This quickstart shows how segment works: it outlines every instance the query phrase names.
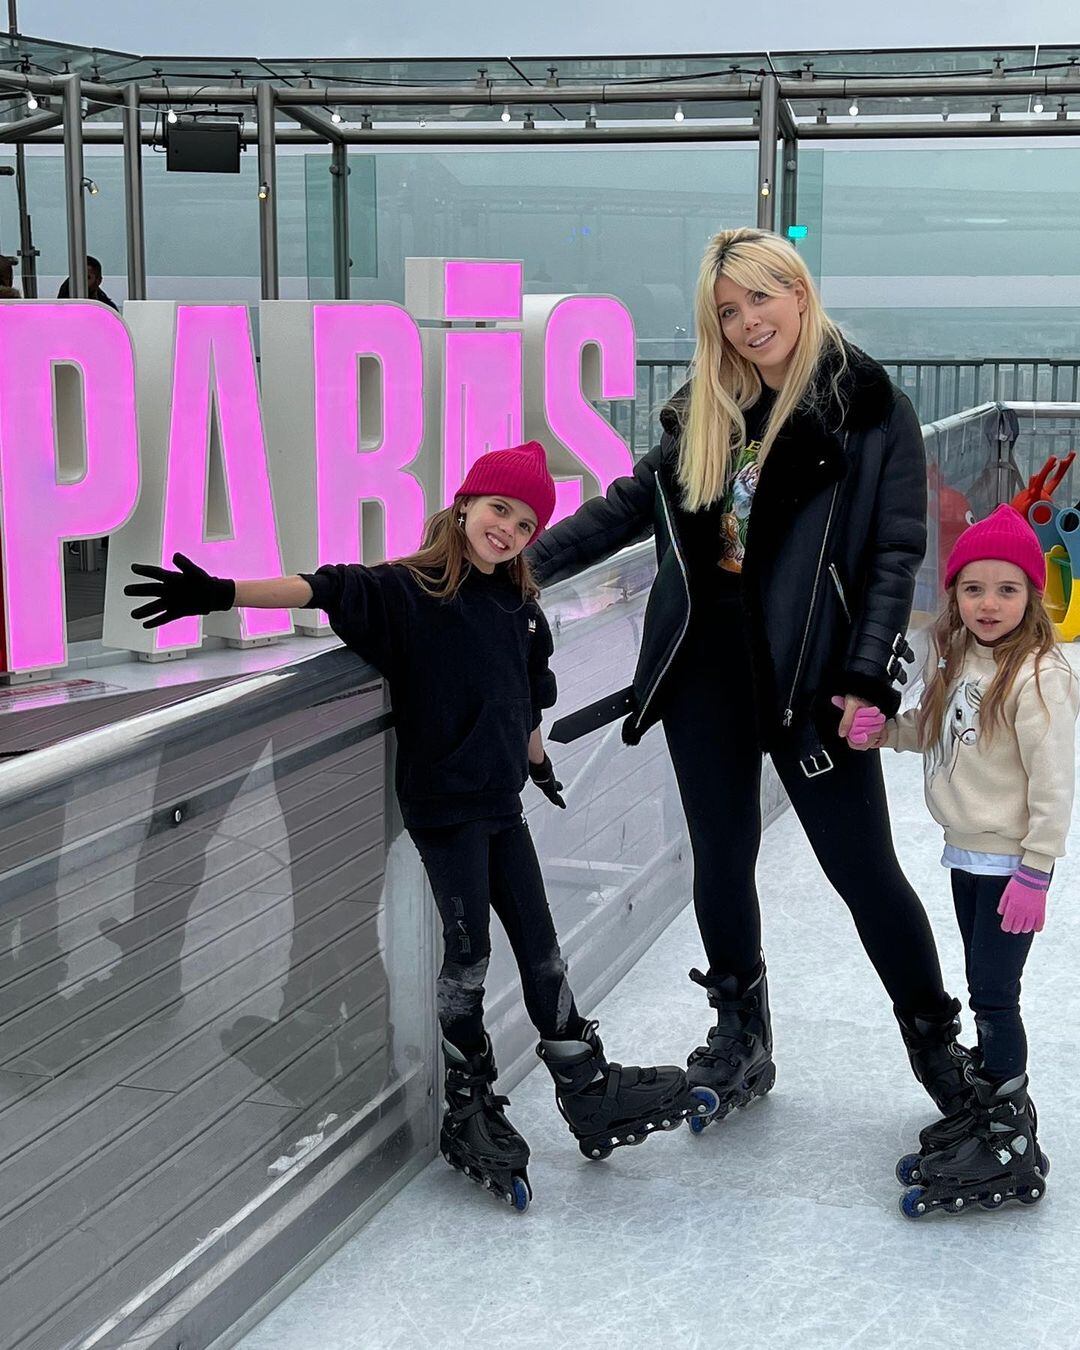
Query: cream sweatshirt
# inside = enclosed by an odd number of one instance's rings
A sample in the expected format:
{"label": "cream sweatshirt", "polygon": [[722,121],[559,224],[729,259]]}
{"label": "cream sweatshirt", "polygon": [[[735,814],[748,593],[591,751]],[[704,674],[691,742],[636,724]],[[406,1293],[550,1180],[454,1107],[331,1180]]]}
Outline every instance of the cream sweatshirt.
{"label": "cream sweatshirt", "polygon": [[[1025,865],[1048,873],[1063,854],[1075,792],[1075,725],[1080,704],[1080,683],[1061,653],[1052,653],[1041,662],[1037,684],[1033,657],[1022,668],[1003,705],[1005,723],[996,725],[991,739],[980,723],[979,706],[995,675],[994,651],[970,638],[963,668],[950,693],[940,739],[924,756],[925,796],[932,815],[944,829],[946,842],[961,850],[1021,856]],[[916,707],[887,722],[883,743],[897,750],[919,750]]]}

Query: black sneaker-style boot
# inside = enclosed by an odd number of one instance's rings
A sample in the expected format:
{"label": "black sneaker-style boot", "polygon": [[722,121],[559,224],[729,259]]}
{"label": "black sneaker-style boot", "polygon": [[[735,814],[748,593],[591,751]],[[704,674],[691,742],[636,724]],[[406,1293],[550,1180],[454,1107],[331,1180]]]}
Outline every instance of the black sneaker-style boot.
{"label": "black sneaker-style boot", "polygon": [[1037,1142],[1037,1117],[1027,1093],[1028,1080],[1024,1074],[1000,1083],[969,1069],[968,1077],[974,1091],[972,1108],[973,1124],[969,1134],[954,1145],[923,1158],[920,1169],[922,1184],[911,1188],[899,1200],[903,1215],[915,1220],[939,1209],[954,1215],[977,1204],[992,1211],[1011,1198],[1026,1204],[1036,1203],[1044,1195],[1049,1162]]}
{"label": "black sneaker-style boot", "polygon": [[536,1050],[553,1077],[558,1108],[577,1140],[582,1153],[593,1161],[607,1158],[616,1147],[639,1144],[656,1131],[676,1129],[684,1119],[707,1119],[717,1110],[717,1096],[707,1089],[691,1087],[683,1070],[673,1066],[650,1067],[626,1066],[607,1062],[594,1020],[585,1024],[579,1039],[542,1040]]}
{"label": "black sneaker-style boot", "polygon": [[766,972],[763,962],[759,973],[741,989],[737,976],[709,977],[695,969],[690,972],[690,979],[706,989],[709,1004],[717,1014],[716,1025],[708,1031],[706,1045],[697,1047],[688,1058],[687,1076],[691,1085],[711,1088],[718,1095],[720,1104],[714,1119],[722,1119],[733,1110],[743,1107],[770,1091],[776,1081]]}
{"label": "black sneaker-style boot", "polygon": [[494,1095],[492,1088],[497,1076],[490,1039],[486,1037],[483,1051],[467,1054],[444,1038],[442,1044],[445,1063],[445,1088],[446,1108],[440,1135],[440,1149],[447,1162],[521,1212],[525,1212],[532,1197],[527,1171],[530,1152],[527,1143],[508,1121],[503,1110],[509,1103],[508,1098]]}
{"label": "black sneaker-style boot", "polygon": [[961,1006],[958,1000],[951,998],[940,1014],[928,1016],[903,1014],[894,1009],[913,1072],[945,1118],[961,1110],[971,1100],[971,1088],[965,1077],[965,1070],[971,1061],[971,1052],[957,1041],[960,1025],[959,1014]]}

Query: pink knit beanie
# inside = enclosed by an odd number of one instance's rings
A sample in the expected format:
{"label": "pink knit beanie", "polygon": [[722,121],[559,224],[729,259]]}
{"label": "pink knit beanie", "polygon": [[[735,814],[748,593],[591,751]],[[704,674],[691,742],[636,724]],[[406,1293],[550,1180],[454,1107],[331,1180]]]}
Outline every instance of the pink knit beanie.
{"label": "pink knit beanie", "polygon": [[944,582],[946,589],[968,563],[986,560],[996,560],[1014,564],[1022,569],[1040,594],[1045,590],[1046,568],[1045,558],[1037,537],[1031,527],[1013,507],[1007,504],[1000,506],[988,517],[972,525],[960,535],[948,558]]}
{"label": "pink knit beanie", "polygon": [[520,500],[533,509],[537,518],[537,528],[533,537],[538,537],[548,522],[555,508],[556,492],[554,481],[548,469],[544,447],[536,440],[523,445],[484,454],[473,464],[454,498],[498,495]]}

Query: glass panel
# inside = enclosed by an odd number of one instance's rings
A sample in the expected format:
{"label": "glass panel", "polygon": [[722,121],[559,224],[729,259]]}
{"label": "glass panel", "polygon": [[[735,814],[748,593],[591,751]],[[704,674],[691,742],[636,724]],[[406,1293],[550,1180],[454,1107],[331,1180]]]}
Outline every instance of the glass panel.
{"label": "glass panel", "polygon": [[[708,236],[721,227],[753,223],[756,150],[745,148],[634,148],[614,150],[411,152],[378,154],[376,223],[378,260],[376,276],[354,280],[353,298],[403,300],[404,258],[411,256],[522,258],[526,266],[526,288],[531,292],[611,292],[624,301],[635,317],[641,357],[686,360],[692,349],[692,297],[701,251]],[[361,224],[355,213],[350,220],[354,242]]]}
{"label": "glass panel", "polygon": [[825,303],[852,338],[880,359],[920,358],[1075,357],[1075,338],[1080,320],[1080,267],[1073,244],[1075,219],[1074,184],[1080,169],[1080,149],[1070,146],[873,146],[800,153],[800,214],[811,208],[802,191],[803,171],[813,153],[822,153],[822,220],[805,219],[821,242],[820,278]]}
{"label": "glass panel", "polygon": [[[332,160],[329,154],[308,153],[305,157],[308,296],[313,299],[334,298],[333,240],[333,179],[330,173]],[[351,278],[373,277],[377,274],[378,230],[376,183],[376,156],[349,151],[348,206],[349,211]]]}
{"label": "glass panel", "polygon": [[0,766],[0,1244],[7,1256],[2,1345],[73,1345],[180,1261],[217,1258],[249,1208],[266,1226],[299,1188],[316,1183],[335,1148],[349,1146],[368,1161],[355,1174],[349,1209],[356,1209],[412,1152],[432,1147],[434,1032],[431,928],[419,874],[388,820],[382,680],[341,650],[156,716],[154,733],[134,736],[121,727]]}

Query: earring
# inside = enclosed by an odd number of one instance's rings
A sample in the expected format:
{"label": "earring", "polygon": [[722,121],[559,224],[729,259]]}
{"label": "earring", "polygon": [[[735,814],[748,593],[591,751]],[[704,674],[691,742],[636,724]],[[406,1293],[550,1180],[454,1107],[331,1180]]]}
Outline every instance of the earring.
{"label": "earring", "polygon": [[457,520],[457,524],[459,528],[464,528],[465,520],[465,516],[463,513],[458,516]]}

